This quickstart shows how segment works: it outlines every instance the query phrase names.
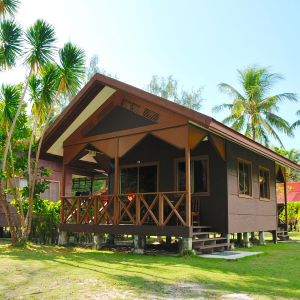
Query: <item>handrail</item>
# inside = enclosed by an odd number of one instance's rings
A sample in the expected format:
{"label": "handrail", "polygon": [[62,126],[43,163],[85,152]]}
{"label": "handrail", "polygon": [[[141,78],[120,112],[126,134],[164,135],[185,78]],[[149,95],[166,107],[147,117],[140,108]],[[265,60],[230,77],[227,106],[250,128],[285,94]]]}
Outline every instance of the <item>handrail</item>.
{"label": "handrail", "polygon": [[116,225],[121,224],[146,225],[164,226],[166,225],[189,226],[186,209],[187,193],[184,191],[172,191],[170,192],[127,193],[120,194],[68,196],[62,196],[61,223],[90,224],[112,224]]}

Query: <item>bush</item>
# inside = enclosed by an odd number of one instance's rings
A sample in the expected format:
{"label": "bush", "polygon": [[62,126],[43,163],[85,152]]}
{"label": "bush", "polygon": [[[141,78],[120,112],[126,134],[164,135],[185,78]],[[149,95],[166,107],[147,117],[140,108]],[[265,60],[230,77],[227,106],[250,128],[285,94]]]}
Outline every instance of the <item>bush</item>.
{"label": "bush", "polygon": [[[290,225],[295,224],[299,224],[300,222],[300,202],[289,202],[288,204],[287,202],[288,218],[288,224]],[[279,217],[282,222],[285,222],[285,210],[284,210],[280,213]]]}
{"label": "bush", "polygon": [[39,198],[35,200],[34,211],[34,215],[32,225],[32,229],[30,237],[31,240],[42,243],[56,243],[58,238],[58,228],[60,220],[60,213],[61,201],[53,202],[46,199]]}

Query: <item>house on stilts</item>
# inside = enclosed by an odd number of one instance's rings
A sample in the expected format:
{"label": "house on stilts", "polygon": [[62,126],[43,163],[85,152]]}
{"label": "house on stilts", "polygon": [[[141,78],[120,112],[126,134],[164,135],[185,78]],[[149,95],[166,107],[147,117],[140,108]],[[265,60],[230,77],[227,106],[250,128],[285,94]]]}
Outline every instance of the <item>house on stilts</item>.
{"label": "house on stilts", "polygon": [[[168,236],[177,237],[182,240],[183,249],[189,250],[193,248],[200,251],[211,249],[226,249],[229,245],[229,234],[234,233],[243,234],[244,242],[248,242],[250,232],[259,232],[261,241],[265,231],[272,231],[276,239],[279,232],[286,230],[286,224],[279,224],[276,196],[276,182],[285,182],[285,167],[300,171],[300,166],[210,117],[111,78],[96,74],[78,94],[46,132],[42,148],[42,159],[62,164],[61,196],[62,202],[60,229],[60,243],[65,244],[66,232],[80,232],[100,234],[126,234],[135,236],[135,248],[143,248],[143,236]],[[107,190],[101,193],[85,192],[72,193],[72,180],[77,176],[87,178],[101,178],[107,180]],[[212,236],[212,232],[221,234]]]}

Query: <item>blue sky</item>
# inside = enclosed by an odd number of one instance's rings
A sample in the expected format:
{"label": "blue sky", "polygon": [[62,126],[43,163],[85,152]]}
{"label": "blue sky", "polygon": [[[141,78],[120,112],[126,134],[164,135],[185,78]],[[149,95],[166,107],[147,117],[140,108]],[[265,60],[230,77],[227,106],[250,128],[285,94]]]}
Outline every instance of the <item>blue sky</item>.
{"label": "blue sky", "polygon": [[[173,75],[185,89],[203,87],[204,102],[202,112],[211,115],[211,109],[214,105],[230,101],[226,96],[218,91],[217,84],[224,81],[238,88],[237,70],[253,64],[270,67],[272,71],[282,74],[285,79],[274,87],[273,93],[284,92],[294,92],[300,94],[300,28],[299,24],[300,10],[300,1],[232,0],[223,1],[217,0],[176,1],[172,0],[103,0],[23,0],[22,6],[17,16],[18,21],[25,27],[33,23],[36,18],[44,18],[55,26],[59,45],[66,41],[72,41],[84,48],[89,56],[96,54],[100,57],[100,65],[108,71],[117,74],[120,80],[142,88],[146,86],[154,74],[164,76]],[[300,109],[300,104],[287,104],[282,105],[280,113],[291,122],[296,120],[295,110]],[[287,148],[295,147],[300,148],[299,128],[294,139],[282,138]],[[22,76],[20,72],[6,76],[5,80],[16,80]],[[221,120],[224,114],[216,114],[215,118]],[[0,79],[4,80],[3,74]]]}

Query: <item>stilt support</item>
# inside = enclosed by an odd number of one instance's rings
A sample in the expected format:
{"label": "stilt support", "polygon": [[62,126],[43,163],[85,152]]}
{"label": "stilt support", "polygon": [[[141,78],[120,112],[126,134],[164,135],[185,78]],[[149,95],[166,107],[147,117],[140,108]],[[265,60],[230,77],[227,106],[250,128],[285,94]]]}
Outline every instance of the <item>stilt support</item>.
{"label": "stilt support", "polygon": [[144,250],[146,242],[146,237],[142,235],[134,235],[134,253],[139,254],[144,254]]}
{"label": "stilt support", "polygon": [[259,245],[265,245],[266,244],[265,241],[264,231],[259,231]]}
{"label": "stilt support", "polygon": [[192,238],[182,238],[181,241],[181,245],[180,249],[181,248],[180,250],[183,251],[181,252],[188,251],[192,250]]}
{"label": "stilt support", "polygon": [[251,247],[251,244],[249,240],[249,234],[248,232],[244,232],[243,235],[243,246],[248,248]]}
{"label": "stilt support", "polygon": [[68,243],[68,241],[67,232],[63,231],[61,231],[59,232],[58,245],[62,246],[66,246]]}
{"label": "stilt support", "polygon": [[98,250],[105,244],[103,235],[101,234],[94,234],[93,239],[93,243],[94,249]]}

